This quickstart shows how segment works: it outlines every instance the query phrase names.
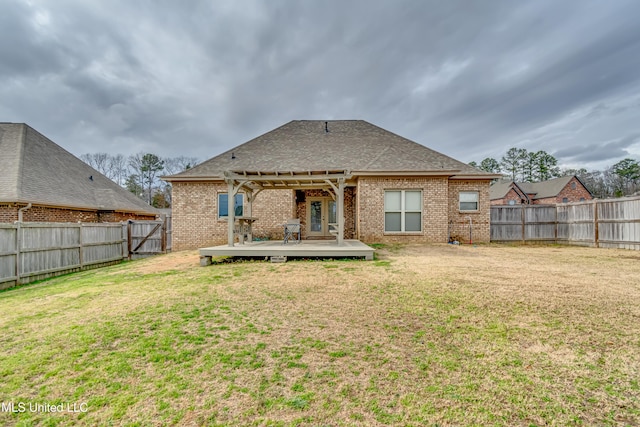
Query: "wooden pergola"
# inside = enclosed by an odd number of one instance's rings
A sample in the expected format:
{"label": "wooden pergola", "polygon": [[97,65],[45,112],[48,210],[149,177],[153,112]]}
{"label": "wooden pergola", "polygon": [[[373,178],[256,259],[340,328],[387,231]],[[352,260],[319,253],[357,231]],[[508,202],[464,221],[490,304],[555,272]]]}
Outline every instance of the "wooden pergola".
{"label": "wooden pergola", "polygon": [[324,171],[308,171],[300,172],[290,171],[286,172],[276,171],[224,171],[224,179],[228,186],[228,245],[233,248],[235,240],[234,232],[235,224],[235,209],[233,201],[237,193],[241,190],[245,192],[247,200],[246,209],[242,216],[252,217],[252,204],[258,194],[263,190],[276,189],[290,189],[295,190],[316,189],[320,188],[329,192],[336,201],[337,229],[337,246],[344,246],[344,190],[347,182],[352,176],[348,170],[326,170]]}

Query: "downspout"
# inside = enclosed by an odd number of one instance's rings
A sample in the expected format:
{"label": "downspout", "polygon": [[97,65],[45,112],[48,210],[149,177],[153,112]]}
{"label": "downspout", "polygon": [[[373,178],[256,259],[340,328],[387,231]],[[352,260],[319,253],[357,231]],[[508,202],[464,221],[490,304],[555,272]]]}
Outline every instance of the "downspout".
{"label": "downspout", "polygon": [[469,244],[472,244],[472,218],[469,216],[464,217],[469,219]]}
{"label": "downspout", "polygon": [[32,203],[28,203],[27,205],[19,209],[18,210],[18,222],[22,223],[23,221],[23,212],[31,208],[32,207]]}

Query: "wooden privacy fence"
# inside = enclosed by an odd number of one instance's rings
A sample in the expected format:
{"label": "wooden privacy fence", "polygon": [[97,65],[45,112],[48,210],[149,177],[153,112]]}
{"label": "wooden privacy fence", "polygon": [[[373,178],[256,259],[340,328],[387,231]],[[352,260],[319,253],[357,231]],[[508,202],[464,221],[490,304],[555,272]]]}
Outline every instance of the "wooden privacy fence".
{"label": "wooden privacy fence", "polygon": [[161,253],[165,253],[171,249],[171,224],[170,217],[166,217],[164,220],[154,221],[139,221],[129,220],[127,224],[127,234],[129,253],[129,259],[136,259]]}
{"label": "wooden privacy fence", "polygon": [[129,259],[165,253],[170,249],[170,220],[162,221],[130,221],[126,223],[26,223],[0,224],[0,289],[71,272],[104,266],[120,262],[124,259]]}
{"label": "wooden privacy fence", "polygon": [[555,205],[491,206],[491,240],[498,242],[531,242],[552,243],[640,250],[640,197],[599,200],[578,203]]}
{"label": "wooden privacy fence", "polygon": [[85,223],[16,223],[12,224],[0,224],[0,289],[74,271],[106,265],[122,261],[127,255],[127,248],[124,233],[123,224]]}

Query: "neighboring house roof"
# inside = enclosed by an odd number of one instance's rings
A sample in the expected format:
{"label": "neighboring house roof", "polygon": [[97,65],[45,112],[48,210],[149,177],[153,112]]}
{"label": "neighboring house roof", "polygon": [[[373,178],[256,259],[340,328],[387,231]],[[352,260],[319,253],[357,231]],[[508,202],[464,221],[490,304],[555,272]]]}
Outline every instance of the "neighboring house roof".
{"label": "neighboring house roof", "polygon": [[536,183],[517,183],[528,194],[534,194],[533,199],[539,199],[555,197],[564,189],[574,176],[566,176]]}
{"label": "neighboring house roof", "polygon": [[222,179],[224,171],[265,171],[269,172],[332,171],[345,170],[354,175],[363,175],[369,173],[425,173],[470,178],[490,179],[500,176],[481,171],[466,164],[362,120],[323,121],[319,120],[295,120],[208,160],[184,172],[163,178],[169,181],[204,179]]}
{"label": "neighboring house roof", "polygon": [[148,215],[158,215],[158,211],[62,148],[26,124],[20,123],[0,123],[0,198],[0,202],[23,203],[80,209],[107,210]]}
{"label": "neighboring house roof", "polygon": [[503,181],[499,181],[493,184],[490,188],[490,200],[494,200],[504,198],[513,184],[514,184],[527,194],[532,196],[533,199],[541,199],[555,197],[566,187],[573,178],[575,178],[587,189],[577,176],[570,175],[545,181],[533,183],[525,182]]}
{"label": "neighboring house roof", "polygon": [[508,181],[500,180],[502,181],[497,181],[490,186],[490,200],[502,199],[506,196],[513,186],[512,184],[516,184],[512,181]]}

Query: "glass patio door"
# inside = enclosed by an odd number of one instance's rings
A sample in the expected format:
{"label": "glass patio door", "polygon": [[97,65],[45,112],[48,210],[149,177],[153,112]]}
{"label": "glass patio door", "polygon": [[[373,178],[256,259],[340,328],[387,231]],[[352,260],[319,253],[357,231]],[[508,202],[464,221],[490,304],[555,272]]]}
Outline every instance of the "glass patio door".
{"label": "glass patio door", "polygon": [[331,236],[329,224],[337,224],[336,206],[336,202],[329,198],[308,198],[308,236],[325,237]]}

